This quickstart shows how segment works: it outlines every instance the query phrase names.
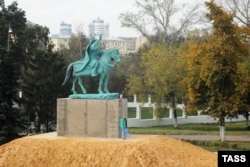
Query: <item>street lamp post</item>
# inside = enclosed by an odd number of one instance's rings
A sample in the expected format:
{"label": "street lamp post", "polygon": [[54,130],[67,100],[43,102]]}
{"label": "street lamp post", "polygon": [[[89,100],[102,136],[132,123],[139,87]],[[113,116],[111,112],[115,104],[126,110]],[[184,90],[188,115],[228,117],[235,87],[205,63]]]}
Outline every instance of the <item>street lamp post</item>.
{"label": "street lamp post", "polygon": [[10,26],[9,25],[8,35],[8,39],[7,43],[8,41],[7,46],[7,51],[11,50],[10,49],[10,35],[12,34],[12,30]]}

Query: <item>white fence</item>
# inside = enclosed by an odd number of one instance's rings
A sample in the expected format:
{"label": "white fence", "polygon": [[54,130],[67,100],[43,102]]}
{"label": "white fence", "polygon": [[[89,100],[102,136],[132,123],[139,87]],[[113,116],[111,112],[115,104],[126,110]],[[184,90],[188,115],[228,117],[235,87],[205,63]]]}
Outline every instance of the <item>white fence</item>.
{"label": "white fence", "polygon": [[[157,120],[154,114],[152,119],[141,119],[141,108],[144,107],[150,107],[154,108],[154,103],[151,103],[151,96],[148,97],[148,102],[146,103],[139,103],[138,104],[136,95],[134,95],[134,102],[128,102],[128,107],[131,108],[136,108],[136,117],[134,118],[128,118],[128,127],[148,127],[155,126],[168,125],[172,125],[174,124],[173,115],[173,111],[170,110],[169,114],[169,118],[162,118],[161,120]],[[182,110],[182,116],[177,118],[177,120],[178,124],[197,123],[215,123],[219,120],[213,118],[208,115],[200,115],[201,111],[197,111],[197,116],[187,116],[185,111],[185,107],[184,104],[178,104],[177,107],[178,108]],[[246,120],[244,116],[241,115],[237,118],[239,119],[226,119],[226,122],[233,122]]]}

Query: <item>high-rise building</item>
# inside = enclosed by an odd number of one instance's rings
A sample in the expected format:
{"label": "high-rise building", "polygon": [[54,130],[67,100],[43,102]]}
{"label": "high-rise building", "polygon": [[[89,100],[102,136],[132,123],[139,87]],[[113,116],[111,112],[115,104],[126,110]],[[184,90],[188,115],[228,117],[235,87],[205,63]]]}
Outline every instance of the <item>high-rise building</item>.
{"label": "high-rise building", "polygon": [[105,39],[109,37],[109,24],[106,23],[98,17],[97,19],[92,21],[93,22],[89,24],[89,34],[90,38],[92,36],[97,36],[102,35],[102,39]]}
{"label": "high-rise building", "polygon": [[55,46],[54,46],[53,50],[58,51],[63,48],[69,49],[68,42],[72,34],[72,28],[71,24],[68,24],[64,22],[61,22],[60,25],[60,30],[59,34],[52,34],[51,41]]}
{"label": "high-rise building", "polygon": [[71,26],[72,28],[71,24],[66,24],[68,23],[61,22],[60,27],[60,34],[59,34],[61,37],[66,36],[70,37],[72,34],[72,30]]}

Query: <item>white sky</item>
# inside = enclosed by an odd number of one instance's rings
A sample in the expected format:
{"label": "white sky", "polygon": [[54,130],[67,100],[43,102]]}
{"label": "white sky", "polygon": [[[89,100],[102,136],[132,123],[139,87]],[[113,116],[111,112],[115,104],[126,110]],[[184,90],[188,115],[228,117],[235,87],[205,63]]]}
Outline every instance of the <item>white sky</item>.
{"label": "white sky", "polygon": [[[40,25],[48,27],[50,30],[51,34],[59,34],[60,24],[63,21],[72,25],[72,31],[76,32],[78,26],[83,26],[84,32],[88,36],[88,25],[94,20],[98,17],[104,21],[104,22],[109,24],[110,33],[110,37],[127,36],[139,36],[139,34],[134,30],[126,28],[122,28],[120,22],[118,18],[120,14],[126,11],[135,11],[135,0],[5,0],[5,5],[8,6],[12,1],[17,1],[20,8],[26,12],[26,18],[30,21]],[[189,0],[186,2],[183,0],[175,0],[178,1],[188,3],[195,1],[206,1],[204,0]]]}

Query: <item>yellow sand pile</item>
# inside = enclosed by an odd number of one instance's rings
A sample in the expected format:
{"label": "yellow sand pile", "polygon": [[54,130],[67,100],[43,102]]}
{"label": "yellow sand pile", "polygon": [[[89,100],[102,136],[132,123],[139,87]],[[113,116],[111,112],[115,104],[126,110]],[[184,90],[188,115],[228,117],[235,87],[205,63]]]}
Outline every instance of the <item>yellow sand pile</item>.
{"label": "yellow sand pile", "polygon": [[213,153],[192,145],[183,141],[162,136],[134,136],[126,140],[116,139],[79,138],[51,137],[40,137],[26,137],[12,141],[4,145],[0,146],[0,167],[178,167],[213,167],[217,166],[217,155]]}

